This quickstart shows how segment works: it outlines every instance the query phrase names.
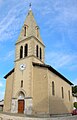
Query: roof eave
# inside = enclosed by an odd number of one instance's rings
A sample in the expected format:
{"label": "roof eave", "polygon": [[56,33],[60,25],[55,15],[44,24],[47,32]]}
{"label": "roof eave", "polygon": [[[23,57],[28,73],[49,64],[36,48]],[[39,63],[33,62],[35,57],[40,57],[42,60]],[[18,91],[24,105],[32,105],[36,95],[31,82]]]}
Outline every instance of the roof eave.
{"label": "roof eave", "polygon": [[3,77],[5,78],[6,80],[9,75],[12,75],[10,74],[14,72],[14,68]]}
{"label": "roof eave", "polygon": [[36,63],[33,62],[34,67],[36,64],[36,66],[45,67],[47,68],[54,73],[67,82],[68,84],[73,85],[73,83],[71,82],[61,74],[52,67],[49,65]]}

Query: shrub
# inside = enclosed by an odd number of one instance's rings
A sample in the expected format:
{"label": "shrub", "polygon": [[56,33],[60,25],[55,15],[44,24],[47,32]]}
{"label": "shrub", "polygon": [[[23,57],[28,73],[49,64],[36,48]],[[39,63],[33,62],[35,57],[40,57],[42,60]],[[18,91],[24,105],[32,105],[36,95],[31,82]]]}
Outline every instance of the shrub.
{"label": "shrub", "polygon": [[74,102],[74,106],[77,110],[77,102]]}

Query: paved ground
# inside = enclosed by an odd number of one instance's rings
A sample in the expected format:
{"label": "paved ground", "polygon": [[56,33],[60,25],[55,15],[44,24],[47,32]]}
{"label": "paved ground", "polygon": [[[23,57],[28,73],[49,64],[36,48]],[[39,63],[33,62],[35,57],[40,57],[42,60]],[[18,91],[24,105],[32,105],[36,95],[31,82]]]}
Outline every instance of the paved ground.
{"label": "paved ground", "polygon": [[4,114],[0,113],[0,120],[77,120],[77,116],[72,116],[62,117],[58,117],[44,118],[36,118],[28,117],[21,115],[17,116],[19,115],[14,115]]}

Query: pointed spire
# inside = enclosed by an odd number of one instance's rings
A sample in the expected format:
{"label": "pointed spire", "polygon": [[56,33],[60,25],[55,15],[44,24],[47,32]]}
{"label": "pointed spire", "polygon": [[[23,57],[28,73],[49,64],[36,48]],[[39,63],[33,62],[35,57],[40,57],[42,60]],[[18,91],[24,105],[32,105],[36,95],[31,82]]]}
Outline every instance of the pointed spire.
{"label": "pointed spire", "polygon": [[[22,41],[22,39],[27,38],[31,36],[35,36],[37,38],[42,42],[39,31],[39,28],[34,17],[31,7],[32,6],[30,2],[29,6],[29,10],[28,13],[26,17],[26,21],[25,19],[24,24],[21,31],[20,35],[18,39],[18,41]],[[24,36],[24,31],[26,31],[26,36]],[[26,30],[23,29],[26,28]]]}

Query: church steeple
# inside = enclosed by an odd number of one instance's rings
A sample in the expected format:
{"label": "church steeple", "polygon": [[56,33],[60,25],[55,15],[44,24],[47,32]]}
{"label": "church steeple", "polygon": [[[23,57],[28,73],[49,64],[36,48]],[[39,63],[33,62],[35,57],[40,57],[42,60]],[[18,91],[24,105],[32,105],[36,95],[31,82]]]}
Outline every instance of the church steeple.
{"label": "church steeple", "polygon": [[33,57],[32,59],[32,63],[34,60],[35,62],[39,62],[44,63],[44,47],[45,47],[40,36],[39,29],[39,27],[36,22],[34,18],[34,17],[31,7],[31,3],[30,6],[25,22],[24,20],[24,24],[23,26],[20,34],[18,39],[16,43],[16,52],[15,61],[21,60],[25,59],[29,57]]}
{"label": "church steeple", "polygon": [[24,24],[21,31],[20,35],[17,41],[17,43],[23,40],[24,39],[25,39],[32,36],[36,37],[41,43],[43,43],[41,37],[40,36],[39,27],[36,22],[34,18],[34,16],[31,8],[31,4],[28,6],[30,6],[26,19],[24,22]]}

